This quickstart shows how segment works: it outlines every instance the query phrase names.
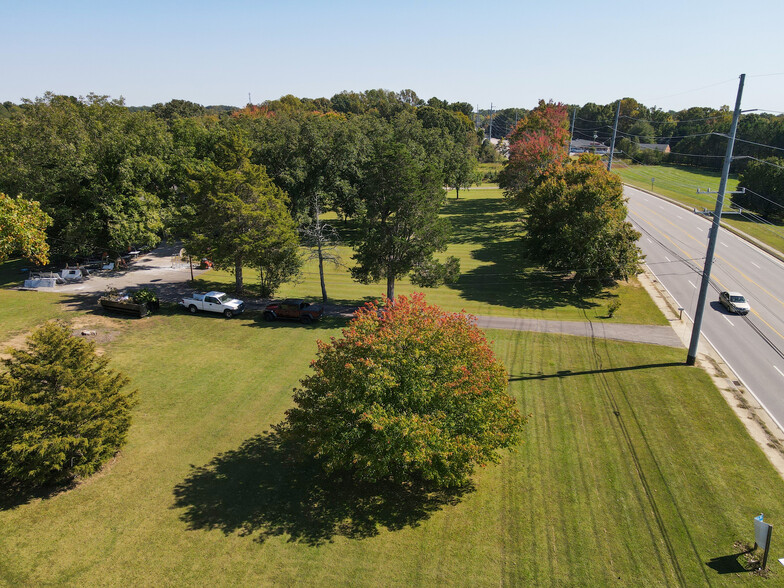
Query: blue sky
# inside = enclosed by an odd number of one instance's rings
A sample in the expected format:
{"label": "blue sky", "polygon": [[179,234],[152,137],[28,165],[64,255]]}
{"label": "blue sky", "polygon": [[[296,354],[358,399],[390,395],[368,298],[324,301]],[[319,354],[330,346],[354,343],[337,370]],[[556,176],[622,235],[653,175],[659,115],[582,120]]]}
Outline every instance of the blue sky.
{"label": "blue sky", "polygon": [[46,91],[74,95],[96,93],[125,98],[127,105],[146,105],[179,97],[203,104],[245,105],[250,92],[254,104],[289,93],[302,97],[330,97],[341,90],[412,89],[424,99],[434,96],[451,101],[466,101],[481,108],[533,107],[540,97],[570,103],[608,103],[626,95],[665,109],[734,104],[738,74],[747,73],[743,107],[784,111],[784,61],[781,49],[781,24],[784,20],[784,3],[780,0],[751,0],[744,2],[690,0],[649,2],[503,1],[487,4],[472,2],[276,1],[113,2],[56,1],[18,2],[0,0],[0,101],[38,97]]}

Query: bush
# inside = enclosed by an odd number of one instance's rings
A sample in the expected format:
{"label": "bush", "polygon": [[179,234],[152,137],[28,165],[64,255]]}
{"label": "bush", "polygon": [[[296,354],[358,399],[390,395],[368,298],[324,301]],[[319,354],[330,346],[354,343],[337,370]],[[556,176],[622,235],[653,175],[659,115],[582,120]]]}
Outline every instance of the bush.
{"label": "bush", "polygon": [[318,356],[312,364],[314,373],[302,381],[294,396],[297,407],[288,411],[286,421],[276,428],[283,438],[296,443],[319,460],[327,472],[348,471],[361,481],[425,482],[437,488],[464,486],[475,466],[498,461],[496,450],[515,445],[524,420],[515,406],[515,400],[506,393],[507,375],[503,364],[496,359],[480,329],[464,313],[444,313],[438,307],[426,305],[423,294],[415,294],[410,298],[398,296],[383,309],[372,303],[359,310],[341,338],[319,343]]}
{"label": "bush", "polygon": [[70,335],[68,328],[62,323],[50,322],[33,332],[27,341],[26,349],[12,350],[10,359],[2,360],[7,371],[0,376],[0,472],[6,477],[26,485],[42,485],[66,482],[77,476],[91,475],[124,444],[131,420],[130,410],[134,403],[134,393],[122,393],[128,381],[123,375],[108,368],[108,359],[96,355],[93,343]]}

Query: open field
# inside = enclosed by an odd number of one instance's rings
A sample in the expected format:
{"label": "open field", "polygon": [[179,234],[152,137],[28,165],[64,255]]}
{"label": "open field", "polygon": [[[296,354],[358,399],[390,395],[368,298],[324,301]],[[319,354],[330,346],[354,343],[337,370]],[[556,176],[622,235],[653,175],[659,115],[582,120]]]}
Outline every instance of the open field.
{"label": "open field", "polygon": [[[0,344],[49,318],[60,317],[97,332],[96,340],[116,368],[129,375],[140,396],[127,446],[103,471],[71,490],[47,498],[6,498],[0,504],[0,585],[478,585],[626,586],[631,585],[759,585],[781,580],[776,567],[767,580],[744,571],[740,544],[753,542],[752,517],[762,511],[773,524],[784,517],[784,484],[703,371],[683,365],[683,349],[515,331],[488,331],[510,375],[509,389],[530,419],[517,452],[504,452],[501,464],[480,470],[464,492],[434,494],[325,479],[312,465],[293,462],[268,432],[291,405],[291,392],[316,354],[316,340],[338,335],[344,320],[333,316],[309,327],[293,323],[267,323],[252,311],[228,321],[221,316],[191,315],[171,306],[146,319],[107,317],[73,295],[2,290]],[[666,323],[640,286],[633,284],[585,300],[550,277],[528,269],[515,246],[515,214],[506,210],[499,192],[483,190],[446,206],[457,230],[449,254],[461,256],[464,275],[456,285],[427,291],[428,300],[451,310],[464,308],[476,314],[601,321],[609,296],[620,295],[623,303],[613,322]],[[343,269],[330,269],[329,292],[338,302],[353,303],[380,295],[385,286],[355,284]],[[302,283],[285,285],[281,295],[318,297],[317,269],[310,265]],[[231,284],[231,275],[210,271],[201,285]],[[0,267],[2,284],[15,282],[19,268],[9,264]],[[771,562],[781,555],[774,544]],[[398,292],[414,290],[404,282]]]}
{"label": "open field", "polygon": [[338,318],[312,327],[263,321],[252,313],[233,319],[171,312],[142,320],[83,315],[81,321],[94,321],[114,366],[129,374],[140,398],[127,447],[114,463],[79,487],[56,496],[0,508],[0,584],[203,585],[249,584],[356,585],[731,585],[763,583],[760,577],[722,573],[740,569],[735,541],[752,541],[751,519],[762,510],[772,522],[784,517],[784,485],[703,372],[682,365],[682,350],[564,336],[502,331],[488,333],[510,373],[510,389],[529,418],[522,447],[476,475],[473,489],[449,496],[329,483],[310,468],[292,463],[266,433],[291,404],[291,392],[315,354],[315,340],[337,334]]}
{"label": "open field", "polygon": [[[670,166],[613,165],[613,170],[628,184],[660,194],[699,210],[703,208],[714,211],[716,199],[715,194],[696,194],[697,189],[718,191],[720,180],[720,173],[686,167]],[[723,222],[746,233],[784,254],[784,226],[763,224],[735,215],[722,216]],[[737,177],[729,177],[727,191],[736,190],[738,183]],[[724,212],[730,210],[730,201],[727,195],[723,208]],[[656,178],[652,188],[651,178]]]}
{"label": "open field", "polygon": [[[452,243],[445,255],[454,255],[461,260],[461,276],[456,284],[425,290],[429,301],[449,310],[464,310],[473,314],[576,321],[593,320],[639,324],[668,324],[636,279],[599,292],[575,291],[572,283],[527,265],[519,241],[519,212],[507,208],[500,189],[463,191],[459,200],[449,199],[443,211],[453,224]],[[332,303],[357,305],[366,300],[379,298],[387,291],[385,282],[365,285],[354,282],[346,268],[327,265],[325,269],[327,290]],[[295,296],[321,300],[317,262],[306,264],[301,282],[284,285],[277,293],[278,297]],[[233,276],[227,272],[210,271],[196,282],[199,288],[233,289]],[[396,283],[396,293],[406,294],[420,289],[404,279]],[[613,318],[607,318],[607,304],[617,297],[622,303]],[[244,276],[251,289],[259,274],[249,267]],[[352,249],[343,246],[341,253],[345,264],[351,264]],[[342,236],[350,237],[351,225],[336,223]]]}

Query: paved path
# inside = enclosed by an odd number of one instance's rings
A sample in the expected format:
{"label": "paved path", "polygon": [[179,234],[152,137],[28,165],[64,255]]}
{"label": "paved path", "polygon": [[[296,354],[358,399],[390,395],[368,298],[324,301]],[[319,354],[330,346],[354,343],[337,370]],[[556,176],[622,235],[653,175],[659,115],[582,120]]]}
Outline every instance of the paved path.
{"label": "paved path", "polygon": [[675,347],[683,347],[681,340],[671,326],[619,324],[612,323],[557,321],[490,316],[477,316],[478,327],[562,334],[589,337],[594,337],[633,342],[647,343]]}

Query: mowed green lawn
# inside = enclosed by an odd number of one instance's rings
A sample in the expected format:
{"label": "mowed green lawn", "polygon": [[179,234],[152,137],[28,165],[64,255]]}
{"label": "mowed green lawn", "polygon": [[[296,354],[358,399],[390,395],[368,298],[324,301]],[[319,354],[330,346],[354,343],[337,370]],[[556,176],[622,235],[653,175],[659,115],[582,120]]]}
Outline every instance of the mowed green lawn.
{"label": "mowed green lawn", "polygon": [[[457,496],[430,496],[322,483],[312,470],[296,464],[264,435],[291,404],[291,391],[316,353],[316,340],[338,334],[336,318],[313,327],[281,323],[266,324],[250,313],[228,321],[218,316],[192,316],[173,311],[145,319],[114,319],[99,328],[120,333],[105,348],[114,366],[130,375],[140,399],[126,449],[107,469],[68,492],[0,510],[0,585],[354,585],[564,586],[765,585],[782,576],[775,566],[768,581],[748,573],[732,574],[736,541],[752,542],[752,517],[762,511],[774,525],[784,517],[784,484],[702,371],[682,365],[684,350],[553,335],[499,331],[488,333],[510,373],[510,389],[529,418],[519,450],[503,454],[501,464],[478,471],[472,489]],[[775,542],[770,566],[781,553]]]}
{"label": "mowed green lawn", "polygon": [[[620,165],[612,167],[624,182],[668,197],[699,210],[706,208],[711,212],[715,209],[716,194],[697,194],[696,189],[718,191],[720,180],[720,173],[677,166],[663,166]],[[784,228],[781,224],[773,225],[755,222],[749,218],[729,214],[721,218],[723,222],[759,240],[784,254]],[[731,176],[728,180],[727,191],[730,192],[737,189],[739,179]],[[722,210],[726,212],[730,210],[730,197],[728,193]],[[652,187],[651,178],[655,179]]]}
{"label": "mowed green lawn", "polygon": [[[461,264],[461,275],[456,284],[425,290],[429,301],[449,310],[458,311],[463,310],[476,315],[490,315],[574,321],[596,320],[638,324],[668,324],[636,279],[620,283],[615,287],[587,294],[575,288],[572,282],[530,266],[520,243],[520,212],[509,208],[499,189],[462,191],[459,201],[452,192],[442,213],[452,221],[453,233],[450,246],[445,254],[459,257]],[[340,247],[344,267],[325,266],[327,292],[331,302],[354,305],[381,298],[386,291],[386,283],[363,285],[353,280],[346,266],[352,265],[352,250],[348,247]],[[299,281],[285,285],[275,294],[279,297],[300,297],[321,300],[321,293],[317,262],[307,263]],[[202,289],[233,290],[234,278],[229,272],[210,271],[195,284]],[[396,294],[406,294],[423,289],[412,285],[407,278],[396,283]],[[612,319],[607,317],[607,305],[617,297],[622,304]],[[258,280],[258,272],[248,267],[244,276],[251,289]],[[350,238],[352,229],[350,223],[336,223],[344,238]]]}

